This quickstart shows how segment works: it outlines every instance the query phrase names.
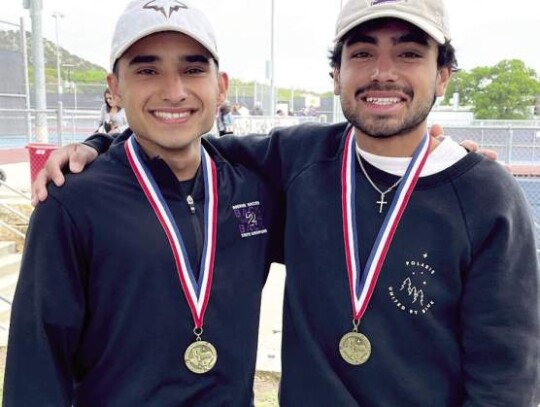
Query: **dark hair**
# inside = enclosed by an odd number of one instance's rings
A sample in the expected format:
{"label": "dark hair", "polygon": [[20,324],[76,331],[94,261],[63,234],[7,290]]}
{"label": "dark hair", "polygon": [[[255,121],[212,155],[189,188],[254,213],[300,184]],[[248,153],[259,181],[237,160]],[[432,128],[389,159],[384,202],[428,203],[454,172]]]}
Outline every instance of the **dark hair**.
{"label": "dark hair", "polygon": [[[363,30],[369,29],[368,30],[377,28],[385,24],[392,19],[388,18],[380,18],[368,22],[355,27],[345,34],[334,46],[329,52],[330,67],[333,69],[339,69],[341,65],[341,57],[344,46],[347,42],[360,28]],[[458,71],[458,64],[453,45],[447,40],[444,45],[438,44],[438,53],[437,62],[438,68],[446,67],[450,68],[452,72]],[[412,28],[423,32],[421,29],[409,23]]]}
{"label": "dark hair", "polygon": [[111,98],[113,97],[112,92],[107,88],[104,92],[103,94],[104,100],[106,106],[107,112],[110,112],[112,105],[108,102],[107,97],[109,94],[111,97]]}

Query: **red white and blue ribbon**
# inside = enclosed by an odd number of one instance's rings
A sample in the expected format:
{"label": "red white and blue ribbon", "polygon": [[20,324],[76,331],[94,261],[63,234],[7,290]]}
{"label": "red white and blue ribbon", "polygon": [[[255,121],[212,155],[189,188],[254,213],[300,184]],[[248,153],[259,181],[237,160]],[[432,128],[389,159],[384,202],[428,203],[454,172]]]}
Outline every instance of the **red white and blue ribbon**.
{"label": "red white and blue ribbon", "polygon": [[166,235],[172,250],[180,282],[193,317],[196,328],[202,328],[205,313],[210,295],[213,275],[216,243],[218,197],[217,188],[217,175],[215,165],[211,158],[201,145],[201,163],[205,189],[204,222],[205,232],[200,271],[198,281],[194,276],[180,231],[150,171],[141,156],[140,148],[133,135],[125,142],[125,149],[128,160],[135,175]]}
{"label": "red white and blue ribbon", "polygon": [[360,321],[366,310],[374,290],[392,240],[405,209],[429,154],[431,140],[427,133],[421,141],[415,152],[399,186],[373,246],[368,260],[362,272],[359,260],[357,222],[355,207],[355,172],[356,168],[355,139],[352,128],[347,135],[344,151],[341,176],[342,180],[342,201],[343,227],[346,257],[351,299],[355,321]]}

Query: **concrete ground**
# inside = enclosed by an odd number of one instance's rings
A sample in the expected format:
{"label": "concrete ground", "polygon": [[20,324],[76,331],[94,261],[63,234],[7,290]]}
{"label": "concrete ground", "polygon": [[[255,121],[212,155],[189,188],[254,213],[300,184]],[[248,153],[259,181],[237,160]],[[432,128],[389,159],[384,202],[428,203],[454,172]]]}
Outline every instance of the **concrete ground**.
{"label": "concrete ground", "polygon": [[257,360],[257,370],[273,372],[281,372],[281,340],[282,308],[284,287],[285,273],[285,267],[274,263],[271,268],[267,282],[263,291],[263,298],[261,308],[261,318],[259,330],[259,344]]}

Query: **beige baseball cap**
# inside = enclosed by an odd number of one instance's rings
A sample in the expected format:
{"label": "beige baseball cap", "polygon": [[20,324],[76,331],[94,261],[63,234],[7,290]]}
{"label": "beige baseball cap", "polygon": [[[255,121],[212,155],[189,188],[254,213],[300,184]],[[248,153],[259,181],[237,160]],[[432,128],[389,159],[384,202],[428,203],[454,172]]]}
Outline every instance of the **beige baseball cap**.
{"label": "beige baseball cap", "polygon": [[112,71],[115,63],[129,47],[142,38],[158,32],[171,31],[182,33],[194,39],[207,49],[215,59],[219,60],[215,35],[212,26],[202,11],[198,9],[185,0],[133,0],[127,6],[118,19],[111,44],[110,65]]}
{"label": "beige baseball cap", "polygon": [[443,0],[349,0],[342,9],[338,17],[336,24],[336,34],[334,40],[336,43],[343,38],[345,34],[355,27],[366,22],[376,19],[383,18],[397,18],[408,22],[416,26],[421,29],[433,38],[437,43],[442,44],[451,39],[449,29],[448,17]]}

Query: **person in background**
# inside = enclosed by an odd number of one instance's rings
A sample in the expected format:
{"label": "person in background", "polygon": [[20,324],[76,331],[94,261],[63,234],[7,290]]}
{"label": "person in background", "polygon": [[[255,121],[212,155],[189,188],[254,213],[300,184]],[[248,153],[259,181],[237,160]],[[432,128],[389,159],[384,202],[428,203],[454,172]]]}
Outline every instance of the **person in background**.
{"label": "person in background", "polygon": [[231,111],[231,114],[234,116],[240,116],[240,112],[239,109],[240,105],[238,104],[233,104]]}
{"label": "person in background", "polygon": [[232,108],[230,102],[226,100],[220,107],[218,111],[217,120],[217,128],[220,136],[228,134],[234,134],[234,118],[232,112]]}
{"label": "person in background", "polygon": [[255,116],[263,116],[264,114],[261,103],[259,102],[255,102],[255,103],[253,106],[253,107],[250,112],[250,115]]}
{"label": "person in background", "polygon": [[123,132],[128,127],[127,120],[124,109],[117,103],[116,99],[108,88],[104,92],[104,103],[101,108],[99,122],[99,126],[96,132],[101,133],[105,133],[114,135]]}
{"label": "person in background", "polygon": [[258,176],[241,165],[232,165],[210,144],[200,139],[214,124],[216,110],[226,98],[228,76],[218,70],[219,58],[213,29],[202,12],[187,2],[135,0],[129,3],[116,24],[111,49],[111,71],[107,80],[112,93],[124,105],[130,128],[115,139],[119,142],[80,176],[73,177],[65,188],[50,188],[51,199],[35,209],[30,222],[13,306],[6,365],[3,407],[111,407],[138,406],[161,407],[252,407],[261,292],[272,260],[281,260],[281,241],[273,239],[273,233],[280,237],[277,194]]}

